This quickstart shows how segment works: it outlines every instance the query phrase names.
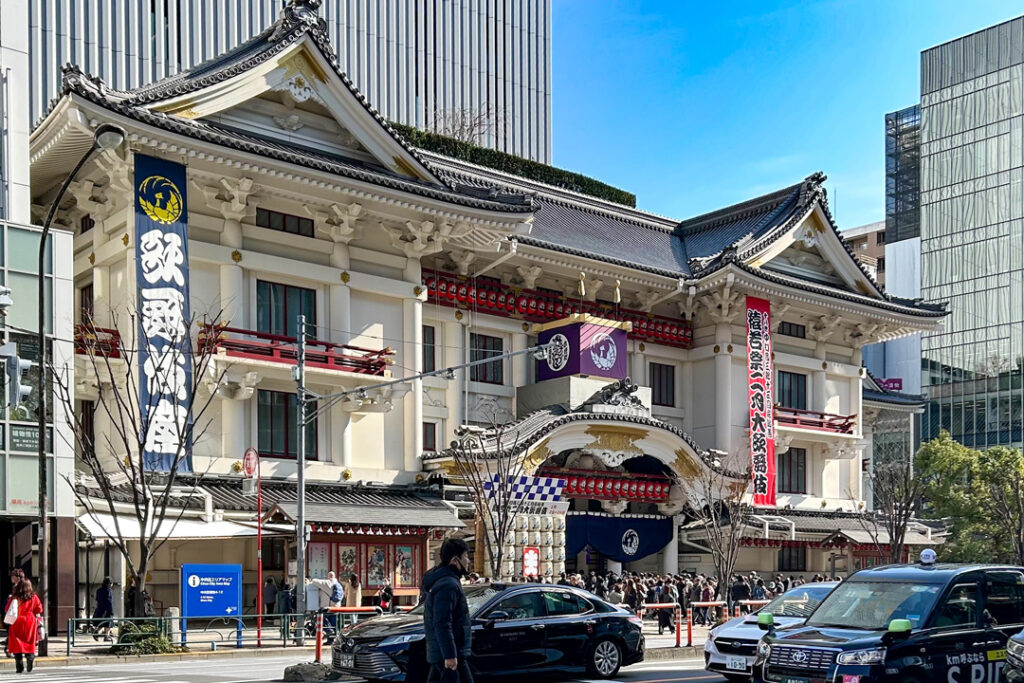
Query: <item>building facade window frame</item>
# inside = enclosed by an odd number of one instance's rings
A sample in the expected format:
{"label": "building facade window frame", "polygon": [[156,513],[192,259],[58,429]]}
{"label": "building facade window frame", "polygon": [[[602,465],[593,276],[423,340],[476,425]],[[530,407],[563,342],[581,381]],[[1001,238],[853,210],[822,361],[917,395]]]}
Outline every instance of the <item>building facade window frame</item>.
{"label": "building facade window frame", "polygon": [[[276,459],[292,460],[297,458],[297,441],[298,431],[295,393],[270,389],[257,389],[256,414],[257,447],[261,456]],[[317,460],[319,431],[318,426],[319,420],[314,420],[306,429],[306,460]],[[307,406],[307,415],[313,415],[316,411],[316,402]],[[283,440],[279,443],[275,443],[279,436]]]}
{"label": "building facade window frame", "polygon": [[777,561],[779,572],[803,572],[807,571],[807,549],[803,546],[796,546],[788,547],[784,546],[779,548]]}
{"label": "building facade window frame", "polygon": [[424,324],[422,327],[422,361],[422,372],[434,372],[437,368],[436,357],[437,357],[436,334],[436,326]]}
{"label": "building facade window frame", "polygon": [[799,410],[807,410],[807,375],[783,370],[778,370],[776,382],[777,392],[777,399],[780,405],[784,407]]}
{"label": "building facade window frame", "polygon": [[[470,361],[472,362],[504,355],[504,341],[502,337],[476,333],[470,333]],[[503,359],[492,362],[470,366],[470,381],[499,385],[504,384]]]}
{"label": "building facade window frame", "polygon": [[777,334],[787,336],[798,338],[806,338],[806,326],[800,324],[784,321],[779,323]]}
{"label": "building facade window frame", "polygon": [[423,450],[426,452],[437,452],[437,438],[439,427],[438,422],[428,421],[422,422],[423,442]]}
{"label": "building facade window frame", "polygon": [[[255,282],[255,289],[253,298],[255,311],[256,330],[267,333],[281,336],[298,337],[297,317],[300,313],[306,315],[307,338],[317,338],[317,289],[282,281],[257,278]],[[281,308],[280,312],[272,309],[279,303]]]}
{"label": "building facade window frame", "polygon": [[803,448],[790,447],[787,451],[780,454],[778,462],[777,492],[781,494],[807,494],[807,451]]}
{"label": "building facade window frame", "polygon": [[256,207],[255,226],[280,232],[312,238],[314,237],[314,223],[312,219],[269,209]]}
{"label": "building facade window frame", "polygon": [[675,365],[653,361],[649,363],[650,385],[652,393],[652,405],[664,407],[676,407],[676,400]]}

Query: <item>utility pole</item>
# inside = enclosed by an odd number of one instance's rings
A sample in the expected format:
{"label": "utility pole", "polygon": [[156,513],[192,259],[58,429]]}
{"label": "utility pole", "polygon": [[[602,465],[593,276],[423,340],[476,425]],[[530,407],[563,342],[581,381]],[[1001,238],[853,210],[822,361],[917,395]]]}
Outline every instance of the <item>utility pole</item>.
{"label": "utility pole", "polygon": [[[305,590],[306,538],[305,507],[305,468],[306,446],[306,398],[305,375],[305,352],[306,348],[305,315],[298,315],[297,363],[293,374],[297,385],[297,427],[298,431],[297,456],[297,498],[296,561],[297,577],[296,588],[298,592],[296,597],[297,611],[304,616],[307,607]],[[298,638],[301,646],[304,627],[300,625]]]}

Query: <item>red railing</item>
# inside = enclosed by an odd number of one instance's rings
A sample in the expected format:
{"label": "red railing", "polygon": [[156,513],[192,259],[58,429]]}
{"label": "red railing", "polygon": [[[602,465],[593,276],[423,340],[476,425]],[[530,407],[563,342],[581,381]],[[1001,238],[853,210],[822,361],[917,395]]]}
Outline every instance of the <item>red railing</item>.
{"label": "red railing", "polygon": [[441,271],[424,271],[423,278],[430,302],[449,307],[475,310],[492,315],[522,319],[533,322],[547,322],[560,319],[576,313],[584,313],[615,320],[632,322],[633,328],[628,337],[643,341],[676,347],[691,348],[693,340],[692,324],[688,320],[655,315],[599,302],[580,301],[549,292],[512,287],[489,279],[473,279]]}
{"label": "red railing", "polygon": [[114,329],[99,328],[86,324],[76,324],[74,338],[75,352],[79,354],[93,353],[102,356],[113,358],[121,358],[119,332]]}
{"label": "red railing", "polygon": [[781,426],[789,426],[804,429],[808,429],[843,434],[853,434],[855,425],[856,415],[850,415],[846,416],[806,410],[777,406],[775,406],[775,421]]}
{"label": "red railing", "polygon": [[[213,348],[225,350],[227,356],[295,364],[296,358],[297,338],[222,326],[200,325],[199,344],[212,344]],[[376,350],[316,340],[308,340],[306,344],[306,362],[309,367],[383,376],[394,350],[389,347],[382,350]]]}

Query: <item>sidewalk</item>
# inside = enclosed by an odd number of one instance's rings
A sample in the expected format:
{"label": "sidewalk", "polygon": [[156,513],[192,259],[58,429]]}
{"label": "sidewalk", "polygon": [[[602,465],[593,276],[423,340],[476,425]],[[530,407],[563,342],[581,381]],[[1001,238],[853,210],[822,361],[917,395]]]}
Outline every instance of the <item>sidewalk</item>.
{"label": "sidewalk", "polygon": [[[312,641],[301,647],[291,642],[284,648],[277,628],[264,629],[263,647],[257,648],[255,642],[243,642],[242,648],[237,648],[229,628],[223,632],[213,629],[189,632],[187,638],[189,652],[148,655],[109,655],[112,643],[93,641],[90,635],[77,633],[70,657],[67,653],[67,638],[62,635],[49,637],[49,656],[37,658],[37,667],[57,667],[116,662],[133,663],[212,659],[229,659],[235,657],[274,656],[294,654],[297,663],[312,660],[314,649]],[[667,630],[658,636],[656,620],[645,620],[643,628],[646,642],[648,660],[679,659],[701,657],[708,631],[707,627],[693,626],[693,648],[686,648],[686,624],[682,625],[681,647],[677,649],[675,635]],[[0,658],[0,672],[13,671],[15,667],[14,658]],[[322,657],[324,662],[330,662],[330,646],[324,644]],[[210,644],[216,642],[216,650]]]}

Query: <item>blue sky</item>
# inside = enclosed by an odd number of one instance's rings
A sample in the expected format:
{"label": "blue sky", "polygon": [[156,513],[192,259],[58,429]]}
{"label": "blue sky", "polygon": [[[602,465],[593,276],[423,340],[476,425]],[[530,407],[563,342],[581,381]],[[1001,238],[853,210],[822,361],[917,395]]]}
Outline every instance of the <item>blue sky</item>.
{"label": "blue sky", "polygon": [[817,169],[826,172],[831,203],[842,229],[884,219],[884,114],[918,102],[920,50],[1024,13],[1021,2],[922,0],[887,2],[872,0],[721,2],[693,1],[553,0],[553,164],[594,177],[637,194],[639,208],[681,219],[725,206],[796,182]]}

